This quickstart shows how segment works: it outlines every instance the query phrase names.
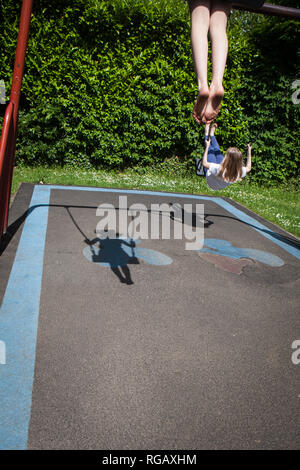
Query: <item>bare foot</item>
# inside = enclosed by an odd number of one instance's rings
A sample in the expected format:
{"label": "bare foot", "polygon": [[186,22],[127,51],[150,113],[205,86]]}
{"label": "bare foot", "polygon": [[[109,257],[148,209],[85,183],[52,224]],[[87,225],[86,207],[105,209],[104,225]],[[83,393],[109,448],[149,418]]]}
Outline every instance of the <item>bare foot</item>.
{"label": "bare foot", "polygon": [[209,95],[209,90],[207,87],[203,87],[199,92],[194,106],[193,112],[193,116],[195,120],[198,124],[203,122],[202,120],[204,116],[205,109]]}
{"label": "bare foot", "polygon": [[221,103],[224,96],[224,89],[221,85],[221,87],[211,87],[210,89],[209,96],[205,110],[204,117],[206,121],[206,122],[210,122],[214,120],[217,116],[220,109]]}

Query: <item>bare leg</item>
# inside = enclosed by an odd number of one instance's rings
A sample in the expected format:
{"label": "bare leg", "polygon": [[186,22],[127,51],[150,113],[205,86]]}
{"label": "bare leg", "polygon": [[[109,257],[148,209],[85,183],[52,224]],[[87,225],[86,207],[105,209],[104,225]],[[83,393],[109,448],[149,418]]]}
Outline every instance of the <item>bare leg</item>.
{"label": "bare leg", "polygon": [[213,123],[211,127],[211,136],[214,136],[215,132],[216,129],[218,125],[216,124],[218,123]]}
{"label": "bare leg", "polygon": [[[217,123],[213,123],[212,125],[208,123],[205,123],[205,136],[206,136],[210,135],[211,137],[214,136],[215,132],[215,130],[217,127],[218,126]],[[210,127],[211,125],[211,129]]]}
{"label": "bare leg", "polygon": [[209,90],[207,80],[208,45],[208,41],[207,37],[208,33],[210,18],[210,0],[189,0],[189,4],[191,20],[191,39],[193,58],[197,80],[198,90],[198,94],[193,112],[193,116],[197,123],[201,123],[204,116],[205,107],[209,96]]}
{"label": "bare leg", "polygon": [[204,118],[207,122],[210,122],[216,118],[219,111],[224,94],[224,89],[222,84],[227,57],[228,49],[228,43],[226,31],[227,20],[231,5],[223,0],[215,0],[212,7],[209,27],[210,37],[212,44],[212,57],[213,73],[212,80],[209,91],[209,97],[205,111]]}

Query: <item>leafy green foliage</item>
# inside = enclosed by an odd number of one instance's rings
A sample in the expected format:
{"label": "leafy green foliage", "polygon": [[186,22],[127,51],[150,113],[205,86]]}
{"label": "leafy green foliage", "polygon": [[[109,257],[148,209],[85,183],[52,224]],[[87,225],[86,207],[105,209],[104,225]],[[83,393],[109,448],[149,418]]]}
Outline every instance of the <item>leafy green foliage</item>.
{"label": "leafy green foliage", "polygon": [[[34,4],[22,91],[17,148],[17,162],[32,164],[119,168],[152,166],[169,160],[182,162],[192,172],[194,156],[203,152],[202,130],[193,120],[191,114],[197,92],[191,53],[187,4],[179,0],[36,0]],[[299,23],[267,18],[247,13],[235,12],[230,17],[228,32],[230,46],[224,82],[226,92],[218,119],[221,148],[225,151],[228,146],[237,145],[245,152],[247,142],[257,138],[254,148],[254,169],[250,177],[261,182],[286,181],[299,175],[299,106],[291,102],[291,84],[297,71]],[[21,1],[7,0],[0,8],[0,79],[4,79],[9,93],[18,28]]]}

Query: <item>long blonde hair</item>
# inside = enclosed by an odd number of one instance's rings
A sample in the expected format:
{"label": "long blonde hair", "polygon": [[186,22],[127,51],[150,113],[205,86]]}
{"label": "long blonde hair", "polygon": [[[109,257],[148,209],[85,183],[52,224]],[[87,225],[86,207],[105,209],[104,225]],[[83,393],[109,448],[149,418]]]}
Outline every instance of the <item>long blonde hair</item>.
{"label": "long blonde hair", "polygon": [[228,182],[233,182],[242,177],[242,167],[243,163],[242,154],[239,148],[231,147],[227,149],[224,159],[221,164],[220,170],[217,176]]}

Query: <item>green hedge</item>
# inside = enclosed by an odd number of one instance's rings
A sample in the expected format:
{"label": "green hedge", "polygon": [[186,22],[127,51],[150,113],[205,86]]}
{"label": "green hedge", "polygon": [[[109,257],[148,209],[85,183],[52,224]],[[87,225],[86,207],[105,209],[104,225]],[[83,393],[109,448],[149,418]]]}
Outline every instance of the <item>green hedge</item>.
{"label": "green hedge", "polygon": [[[40,164],[78,165],[86,168],[102,166],[123,168],[156,164],[174,156],[192,165],[194,156],[203,151],[202,130],[192,119],[191,113],[196,96],[196,83],[191,55],[189,18],[186,4],[180,0],[41,0],[34,3],[21,103],[17,152],[17,162]],[[236,12],[230,18],[228,32],[230,47],[224,82],[226,93],[218,120],[222,150],[233,144],[245,151],[247,142],[257,136],[257,143],[254,147],[254,169],[250,178],[263,182],[274,181],[286,181],[299,176],[299,107],[291,102],[291,85],[297,71],[299,23]],[[21,1],[8,0],[0,8],[3,17],[0,23],[0,77],[6,81],[9,95]]]}

